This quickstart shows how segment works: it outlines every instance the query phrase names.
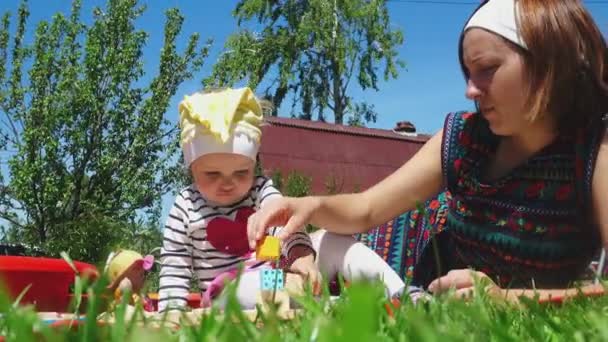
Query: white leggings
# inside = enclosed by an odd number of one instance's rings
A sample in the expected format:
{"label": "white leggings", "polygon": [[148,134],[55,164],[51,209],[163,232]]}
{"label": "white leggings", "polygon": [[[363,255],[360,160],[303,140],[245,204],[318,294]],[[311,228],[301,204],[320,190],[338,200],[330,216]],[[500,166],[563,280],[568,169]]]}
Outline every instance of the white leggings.
{"label": "white leggings", "polygon": [[[359,279],[381,279],[385,284],[388,296],[392,296],[403,288],[405,284],[391,267],[371,249],[347,235],[338,235],[321,230],[311,234],[314,249],[317,253],[316,262],[324,279],[333,279],[338,273],[346,280],[351,281]],[[254,309],[256,302],[256,296],[260,287],[260,272],[245,272],[241,277],[237,291],[237,297],[243,309]]]}

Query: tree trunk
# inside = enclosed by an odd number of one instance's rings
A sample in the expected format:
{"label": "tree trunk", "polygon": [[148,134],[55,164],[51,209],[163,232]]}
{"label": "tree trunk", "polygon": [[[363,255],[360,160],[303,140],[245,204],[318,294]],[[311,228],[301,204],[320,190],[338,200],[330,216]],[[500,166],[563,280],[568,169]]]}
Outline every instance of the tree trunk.
{"label": "tree trunk", "polygon": [[341,82],[341,77],[340,72],[338,67],[338,63],[334,62],[332,64],[333,90],[334,112],[335,124],[343,124],[344,109],[343,102],[343,95],[341,92],[342,87]]}

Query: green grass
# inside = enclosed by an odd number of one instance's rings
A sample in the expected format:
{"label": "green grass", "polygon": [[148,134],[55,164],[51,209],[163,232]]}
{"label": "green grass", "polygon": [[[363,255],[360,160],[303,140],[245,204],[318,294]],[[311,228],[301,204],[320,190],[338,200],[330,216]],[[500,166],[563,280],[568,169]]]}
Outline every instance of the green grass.
{"label": "green grass", "polygon": [[[364,283],[351,285],[336,302],[330,302],[326,292],[320,299],[308,295],[300,299],[302,311],[293,321],[279,321],[272,313],[261,315],[256,322],[251,322],[241,315],[234,297],[230,296],[224,316],[217,312],[208,316],[193,326],[183,326],[177,330],[166,328],[155,328],[149,319],[144,325],[118,319],[114,325],[98,326],[95,319],[100,309],[100,294],[105,285],[103,281],[88,285],[81,282],[82,292],[89,295],[88,317],[84,325],[75,330],[61,329],[52,329],[40,320],[32,307],[19,305],[0,295],[0,335],[5,336],[7,341],[147,341],[234,341],[241,340],[264,341],[474,341],[608,341],[608,296],[597,298],[582,298],[559,305],[542,305],[530,300],[522,308],[499,303],[480,295],[467,302],[445,298],[437,298],[432,302],[414,306],[407,300],[389,316],[386,309],[381,287],[377,284]],[[125,305],[119,305],[116,310],[125,310]]]}

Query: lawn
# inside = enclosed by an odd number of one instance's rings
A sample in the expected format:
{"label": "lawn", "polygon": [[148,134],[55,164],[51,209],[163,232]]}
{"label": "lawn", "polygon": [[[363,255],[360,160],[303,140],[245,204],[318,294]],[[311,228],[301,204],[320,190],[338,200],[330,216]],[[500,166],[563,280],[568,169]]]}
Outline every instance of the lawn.
{"label": "lawn", "polygon": [[[479,293],[467,302],[446,297],[436,298],[431,302],[414,305],[406,299],[396,308],[387,311],[380,285],[369,283],[354,284],[345,290],[338,300],[330,301],[327,292],[320,299],[307,295],[299,300],[301,309],[293,320],[280,321],[271,313],[259,317],[253,322],[249,321],[238,309],[233,299],[229,301],[223,314],[217,312],[209,314],[194,325],[183,325],[178,329],[169,324],[162,328],[158,327],[159,322],[148,320],[143,322],[117,320],[112,325],[99,325],[94,317],[99,310],[101,290],[104,284],[93,284],[85,291],[91,299],[86,320],[76,329],[52,328],[46,323],[42,322],[32,307],[15,305],[4,297],[0,300],[0,333],[9,341],[26,341],[35,340],[58,341],[192,341],[196,340],[229,341],[249,340],[256,341],[467,341],[608,341],[608,296],[572,300],[562,304],[539,304],[534,301],[528,301],[517,307],[497,302]],[[116,309],[119,313],[126,308],[120,304]]]}

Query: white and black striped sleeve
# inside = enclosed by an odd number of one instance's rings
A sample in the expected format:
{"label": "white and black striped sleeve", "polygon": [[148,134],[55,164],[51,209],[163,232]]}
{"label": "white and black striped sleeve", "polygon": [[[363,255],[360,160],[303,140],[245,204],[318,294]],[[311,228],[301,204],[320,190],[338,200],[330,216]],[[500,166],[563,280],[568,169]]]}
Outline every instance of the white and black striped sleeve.
{"label": "white and black striped sleeve", "polygon": [[[298,246],[304,246],[309,248],[313,251],[313,245],[309,235],[306,232],[300,231],[292,234],[285,240],[283,241],[281,251],[282,255],[286,257],[288,256],[292,248]],[[277,236],[284,227],[274,227],[268,229],[268,234],[272,236]]]}
{"label": "white and black striped sleeve", "polygon": [[186,306],[188,293],[190,288],[189,286],[192,276],[192,242],[188,232],[188,219],[186,201],[182,195],[179,194],[168,216],[164,230],[160,261],[161,263],[159,285],[159,301],[158,308],[160,312],[170,309],[181,309]]}
{"label": "white and black striped sleeve", "polygon": [[267,204],[270,200],[282,197],[282,194],[275,188],[272,180],[268,178],[264,177],[257,177],[255,187],[256,193],[254,194],[255,200],[255,206],[257,210],[263,207],[266,202]]}

